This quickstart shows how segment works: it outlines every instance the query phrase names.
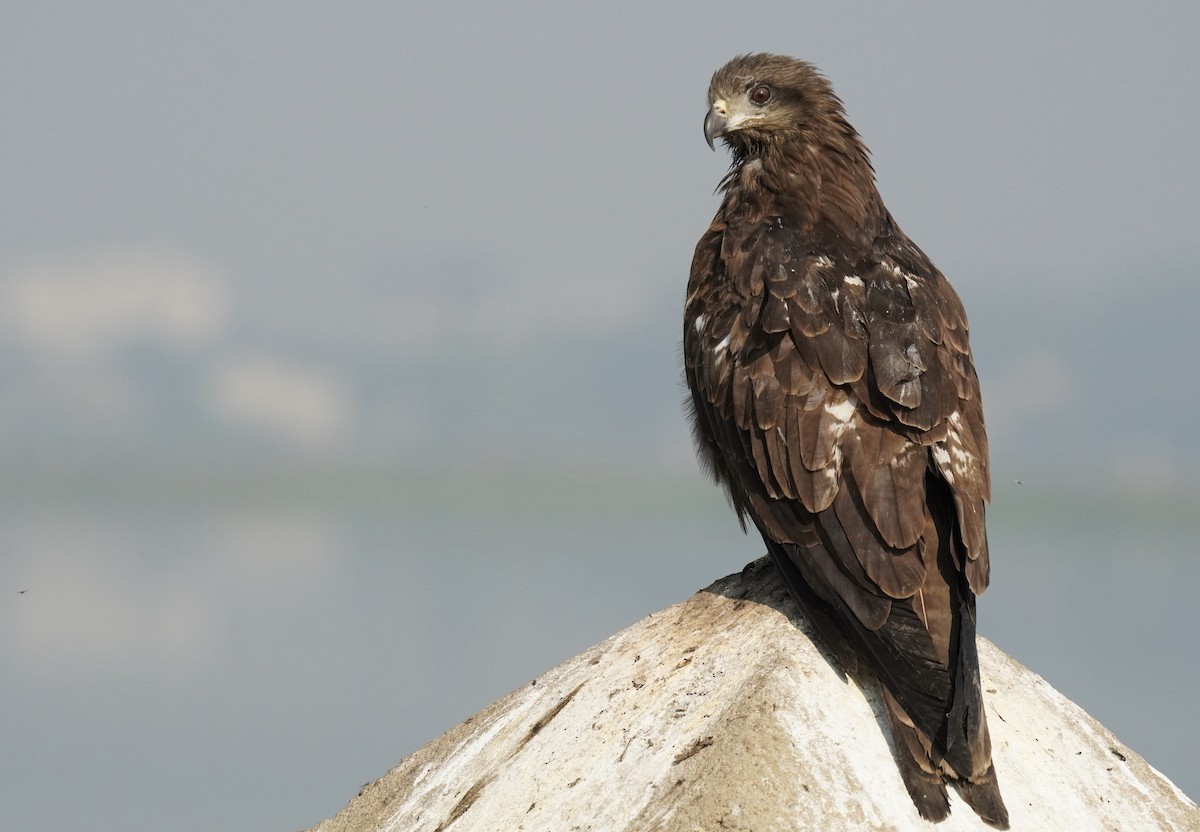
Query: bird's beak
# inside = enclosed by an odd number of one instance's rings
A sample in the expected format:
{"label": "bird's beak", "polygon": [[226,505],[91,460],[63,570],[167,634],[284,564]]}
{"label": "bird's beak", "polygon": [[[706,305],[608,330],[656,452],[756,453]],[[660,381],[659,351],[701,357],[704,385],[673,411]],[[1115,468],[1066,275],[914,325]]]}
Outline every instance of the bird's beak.
{"label": "bird's beak", "polygon": [[715,150],[714,139],[728,134],[728,108],[725,101],[717,100],[711,107],[704,120],[704,133],[707,143],[711,149]]}

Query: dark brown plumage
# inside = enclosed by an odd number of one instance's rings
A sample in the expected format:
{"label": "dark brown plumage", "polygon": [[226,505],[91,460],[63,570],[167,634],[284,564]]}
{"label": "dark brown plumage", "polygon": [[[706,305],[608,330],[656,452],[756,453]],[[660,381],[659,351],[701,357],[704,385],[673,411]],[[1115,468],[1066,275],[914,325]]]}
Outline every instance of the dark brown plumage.
{"label": "dark brown plumage", "polygon": [[975,641],[975,597],[987,587],[989,570],[983,506],[989,498],[988,452],[979,392],[962,305],[947,280],[895,224],[878,194],[868,153],[827,81],[808,62],[762,53],[738,57],[713,75],[705,138],[722,138],[732,153],[732,167],[722,183],[723,204],[695,249],[685,310],[684,353],[694,432],[701,460],[726,490],[744,526],[747,517],[759,529],[781,574],[831,643],[845,638],[883,681],[903,780],[922,816],[937,821],[949,815],[945,783],[951,783],[984,820],[1001,829],[1009,822],[996,779],[981,695]]}

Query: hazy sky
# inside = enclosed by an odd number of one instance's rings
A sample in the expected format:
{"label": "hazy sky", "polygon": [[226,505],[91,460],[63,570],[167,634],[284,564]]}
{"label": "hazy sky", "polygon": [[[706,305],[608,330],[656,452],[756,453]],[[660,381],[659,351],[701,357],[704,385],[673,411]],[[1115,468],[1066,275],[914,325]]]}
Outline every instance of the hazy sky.
{"label": "hazy sky", "polygon": [[1107,12],[1090,4],[819,8],[763,3],[732,16],[726,4],[562,8],[199,3],[184,8],[131,4],[33,6],[8,14],[0,40],[4,83],[0,252],[0,351],[9,367],[0,424],[12,452],[225,446],[232,435],[255,447],[410,458],[415,453],[525,456],[540,449],[603,458],[625,451],[691,465],[685,431],[679,430],[677,344],[680,299],[692,245],[717,204],[711,192],[728,160],[696,142],[708,74],[735,52],[758,49],[803,54],[827,71],[873,150],[882,190],[895,217],[954,281],[968,306],[994,443],[1025,470],[1051,456],[1046,476],[1083,465],[1094,477],[1195,483],[1190,388],[1177,382],[1200,340],[1184,316],[1200,298],[1185,258],[1197,221],[1195,12],[1186,3]]}
{"label": "hazy sky", "polygon": [[[737,53],[774,50],[810,59],[827,73],[869,145],[890,211],[951,279],[967,305],[987,409],[997,486],[995,615],[1001,644],[1086,706],[1195,796],[1200,772],[1171,751],[1200,743],[1188,704],[1198,648],[1167,615],[1196,575],[1193,538],[1200,446],[1194,438],[1198,289],[1191,260],[1200,216],[1199,9],[1192,3],[1093,4],[675,3],[580,4],[8,3],[0,38],[0,450],[0,661],[0,693],[37,717],[1,716],[0,814],[5,829],[87,822],[98,831],[146,825],[155,804],[130,791],[149,779],[177,805],[172,829],[303,826],[337,810],[364,780],[538,671],[739,566],[757,552],[695,470],[680,404],[678,344],[690,251],[718,205],[713,191],[728,162],[703,144],[704,96],[712,70]],[[91,809],[46,808],[65,783],[73,780]],[[184,801],[182,783],[227,799]],[[1096,656],[1096,666],[1065,670],[1073,655]],[[1022,605],[1059,609],[1043,620]],[[238,790],[253,775],[270,788]]]}

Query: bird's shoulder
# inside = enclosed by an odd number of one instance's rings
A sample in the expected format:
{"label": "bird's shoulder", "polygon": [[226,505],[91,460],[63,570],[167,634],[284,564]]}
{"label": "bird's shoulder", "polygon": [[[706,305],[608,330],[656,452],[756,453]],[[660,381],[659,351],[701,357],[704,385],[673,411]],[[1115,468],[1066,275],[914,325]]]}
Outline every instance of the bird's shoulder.
{"label": "bird's shoulder", "polygon": [[689,287],[685,346],[688,357],[699,358],[698,350],[742,361],[764,354],[784,335],[812,374],[822,375],[832,386],[849,385],[873,414],[920,432],[934,428],[950,416],[954,399],[977,397],[977,382],[971,357],[966,316],[957,294],[931,260],[889,220],[868,244],[843,239],[829,229],[805,226],[781,216],[766,216],[755,222],[736,222],[720,214],[697,245]]}

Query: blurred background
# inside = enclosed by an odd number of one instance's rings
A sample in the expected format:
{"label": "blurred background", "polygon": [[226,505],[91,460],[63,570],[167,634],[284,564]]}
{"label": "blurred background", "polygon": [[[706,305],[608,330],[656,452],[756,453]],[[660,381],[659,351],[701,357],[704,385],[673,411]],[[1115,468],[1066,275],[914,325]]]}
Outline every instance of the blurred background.
{"label": "blurred background", "polygon": [[1194,693],[1200,682],[1195,622],[1200,444],[1196,437],[1199,284],[1195,278],[1200,136],[1200,6],[1191,3],[1089,4],[608,3],[596,5],[259,2],[7,4],[0,40],[0,827],[36,829],[301,829],[337,812],[362,784],[492,700],[638,619],[686,596],[763,553],[693,463],[677,353],[690,251],[719,204],[713,191],[728,162],[706,148],[700,129],[711,71],[741,51],[778,51],[814,60],[830,77],[871,148],[889,209],[956,285],[968,309],[993,446],[992,587],[980,605],[980,631],[1095,715],[1191,796],[1200,795]]}

